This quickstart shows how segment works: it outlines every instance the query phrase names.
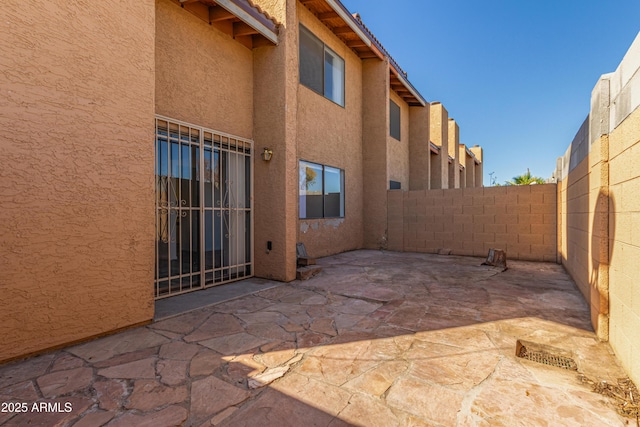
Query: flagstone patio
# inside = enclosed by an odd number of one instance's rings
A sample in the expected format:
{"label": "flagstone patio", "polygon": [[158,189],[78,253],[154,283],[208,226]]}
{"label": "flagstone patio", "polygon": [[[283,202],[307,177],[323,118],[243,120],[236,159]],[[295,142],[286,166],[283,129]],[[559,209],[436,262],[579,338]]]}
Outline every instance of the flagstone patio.
{"label": "flagstone patio", "polygon": [[[318,260],[324,271],[308,281],[290,283],[28,360],[0,367],[0,403],[26,403],[25,413],[0,412],[0,425],[87,426],[201,426],[220,425],[243,426],[540,426],[624,426],[629,420],[619,416],[609,399],[592,391],[578,373],[593,380],[614,382],[625,375],[608,345],[597,341],[590,325],[588,307],[568,275],[559,265],[511,261],[506,272],[482,265],[479,258],[360,250]],[[515,356],[517,339],[553,347],[574,358],[579,372],[555,368]],[[49,403],[42,413],[34,411],[33,402]]]}

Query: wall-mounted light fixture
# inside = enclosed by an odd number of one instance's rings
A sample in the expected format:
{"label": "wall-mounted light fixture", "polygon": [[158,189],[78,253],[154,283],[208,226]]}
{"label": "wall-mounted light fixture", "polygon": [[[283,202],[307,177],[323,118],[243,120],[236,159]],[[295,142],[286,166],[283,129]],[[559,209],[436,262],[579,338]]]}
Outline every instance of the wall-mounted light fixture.
{"label": "wall-mounted light fixture", "polygon": [[267,162],[271,160],[273,153],[274,152],[270,149],[265,147],[263,152],[261,154],[262,159]]}

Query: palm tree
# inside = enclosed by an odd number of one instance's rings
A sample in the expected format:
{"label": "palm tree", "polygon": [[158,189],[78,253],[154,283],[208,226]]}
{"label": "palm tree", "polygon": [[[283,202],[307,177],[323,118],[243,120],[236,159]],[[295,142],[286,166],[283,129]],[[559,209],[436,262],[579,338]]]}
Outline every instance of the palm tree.
{"label": "palm tree", "polygon": [[545,180],[540,177],[536,177],[531,175],[529,168],[527,168],[527,172],[522,175],[513,177],[512,181],[506,181],[505,184],[508,185],[525,185],[540,184],[544,184]]}

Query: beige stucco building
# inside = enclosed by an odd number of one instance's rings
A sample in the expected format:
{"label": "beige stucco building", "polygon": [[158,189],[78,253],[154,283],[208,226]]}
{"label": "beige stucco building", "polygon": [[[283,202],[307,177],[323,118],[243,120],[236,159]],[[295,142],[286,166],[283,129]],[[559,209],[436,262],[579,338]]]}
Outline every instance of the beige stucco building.
{"label": "beige stucco building", "polygon": [[518,188],[483,188],[483,149],[463,145],[458,124],[440,102],[427,102],[372,33],[337,0],[126,0],[77,3],[59,0],[41,3],[5,0],[0,28],[0,124],[5,129],[0,145],[4,167],[0,168],[0,269],[0,363],[152,321],[155,300],[252,276],[288,281],[296,278],[296,243],[302,242],[311,256],[318,257],[362,247],[481,256],[491,247],[503,247],[515,259],[562,262],[590,304],[593,326],[601,339],[607,339],[633,379],[639,382],[640,302],[637,260],[640,254],[638,177],[640,42],[637,38],[617,70],[601,77],[592,94],[590,114],[559,164],[556,184]]}
{"label": "beige stucco building", "polygon": [[41,4],[9,0],[2,5],[5,16],[0,25],[0,122],[6,131],[0,142],[4,165],[0,172],[2,202],[0,248],[2,298],[0,302],[0,362],[148,322],[153,318],[155,299],[253,276],[289,281],[296,277],[296,243],[303,242],[310,256],[317,257],[354,249],[388,247],[387,191],[391,189],[410,190],[482,185],[481,156],[459,145],[458,128],[440,103],[429,104],[369,30],[337,0],[130,0],[78,3],[56,0]]}

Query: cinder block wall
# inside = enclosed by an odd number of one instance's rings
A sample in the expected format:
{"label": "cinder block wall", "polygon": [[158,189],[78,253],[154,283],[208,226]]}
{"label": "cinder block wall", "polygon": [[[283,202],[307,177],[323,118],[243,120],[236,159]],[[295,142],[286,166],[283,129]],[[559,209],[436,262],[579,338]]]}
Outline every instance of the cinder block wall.
{"label": "cinder block wall", "polygon": [[546,185],[490,187],[400,192],[402,191],[388,191],[388,230],[390,250],[435,253],[442,249],[451,249],[453,255],[486,256],[490,248],[505,249],[509,259],[557,262],[556,233],[556,213],[557,197],[555,184]]}
{"label": "cinder block wall", "polygon": [[590,307],[592,323],[599,337],[606,340],[608,335],[608,306],[607,287],[608,279],[607,226],[608,204],[607,173],[608,169],[606,152],[608,145],[606,137],[599,138],[591,144],[591,153],[587,152],[587,119],[574,140],[571,170],[558,186],[559,196],[559,208],[560,260],[574,280]]}
{"label": "cinder block wall", "polygon": [[640,385],[640,207],[640,131],[640,108],[636,108],[633,114],[609,135],[610,167],[609,231],[609,301],[610,323],[609,336],[612,346],[636,383]]}
{"label": "cinder block wall", "polygon": [[640,36],[639,34],[615,72],[601,76],[592,93],[590,113],[565,154],[558,162],[559,237],[559,248],[562,262],[590,304],[593,324],[599,338],[609,341],[618,358],[636,384],[640,382],[640,262],[640,170],[637,166],[640,162]]}
{"label": "cinder block wall", "polygon": [[609,144],[609,237],[609,303],[610,321],[609,338],[614,350],[636,385],[640,385],[640,187],[640,116],[640,34],[639,34],[611,79],[611,100]]}

